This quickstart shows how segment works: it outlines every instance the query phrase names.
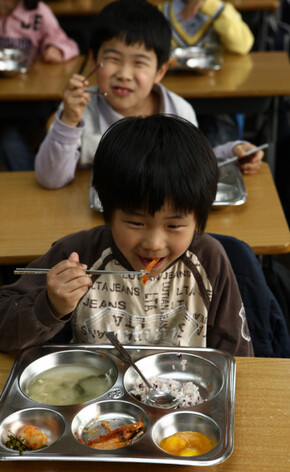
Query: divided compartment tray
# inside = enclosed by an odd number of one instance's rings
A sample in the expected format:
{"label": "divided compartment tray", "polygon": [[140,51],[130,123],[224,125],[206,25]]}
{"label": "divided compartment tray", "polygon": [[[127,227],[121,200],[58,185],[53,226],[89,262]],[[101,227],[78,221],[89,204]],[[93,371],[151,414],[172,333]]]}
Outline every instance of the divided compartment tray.
{"label": "divided compartment tray", "polygon": [[213,204],[213,208],[216,209],[219,207],[236,206],[244,204],[247,200],[247,193],[241,172],[236,163],[232,163],[227,165],[219,167],[219,178],[218,182],[217,193]]}
{"label": "divided compartment tray", "polygon": [[[120,359],[115,348],[110,345],[97,345],[71,344],[69,345],[47,345],[27,349],[20,354],[13,366],[0,396],[0,460],[14,461],[37,460],[61,460],[173,464],[195,466],[207,466],[220,463],[227,459],[233,451],[234,439],[234,415],[236,366],[234,357],[222,351],[204,348],[189,348],[146,346],[125,346],[146,377],[156,376],[183,382],[190,381],[198,385],[204,401],[198,405],[173,409],[161,409],[145,404],[128,393],[138,377],[137,373]],[[67,405],[51,405],[34,401],[25,394],[29,379],[41,372],[62,364],[85,364],[98,367],[110,372],[112,386],[103,394],[86,402]],[[95,426],[108,421],[113,429],[126,424],[143,421],[145,433],[133,443],[117,449],[94,449],[86,444]],[[170,454],[160,448],[159,444],[161,439],[177,431],[198,431],[207,435],[215,443],[215,447],[208,452],[197,456],[179,456]],[[37,426],[42,432],[46,433],[48,446],[34,451],[25,451],[22,455],[4,446],[10,430],[17,435],[26,424]]]}
{"label": "divided compartment tray", "polygon": [[214,70],[218,70],[222,68],[223,61],[221,48],[218,46],[213,45],[200,47],[195,46],[183,47],[177,47],[172,49],[170,56],[169,65],[169,69],[173,71],[189,71],[201,74],[204,74],[210,71]]}

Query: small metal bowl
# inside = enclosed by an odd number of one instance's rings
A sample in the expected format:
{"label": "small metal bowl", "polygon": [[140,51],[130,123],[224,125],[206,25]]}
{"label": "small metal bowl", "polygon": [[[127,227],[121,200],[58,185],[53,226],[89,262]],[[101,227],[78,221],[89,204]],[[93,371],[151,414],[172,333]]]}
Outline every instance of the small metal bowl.
{"label": "small metal bowl", "polygon": [[[99,436],[108,434],[108,428],[112,430],[138,422],[142,422],[144,426],[142,435],[147,430],[149,423],[148,417],[145,411],[138,406],[126,401],[117,401],[109,400],[96,403],[90,405],[81,410],[73,419],[71,428],[73,436],[79,441],[88,447],[88,441],[99,437]],[[111,444],[108,445],[107,449],[117,449]],[[119,448],[124,447],[124,445],[120,444]]]}
{"label": "small metal bowl", "polygon": [[11,48],[0,49],[0,75],[7,77],[12,77],[17,75],[26,73],[28,71],[31,62],[30,58],[30,54],[28,50],[17,49]]}
{"label": "small metal bowl", "polygon": [[[178,432],[189,431],[196,431],[204,434],[210,439],[213,445],[213,449],[206,454],[211,454],[213,450],[218,444],[221,438],[221,432],[217,423],[209,417],[203,414],[195,412],[185,411],[187,412],[175,412],[165,416],[155,423],[152,430],[152,438],[157,446],[160,447],[161,440]],[[162,449],[165,454],[171,454],[167,452]],[[215,450],[212,454],[216,454]],[[195,455],[193,459],[197,459]]]}
{"label": "small metal bowl", "polygon": [[37,377],[44,372],[46,372],[55,367],[68,367],[68,370],[72,370],[76,366],[89,367],[93,375],[93,369],[97,369],[102,371],[106,377],[107,388],[101,393],[97,394],[94,393],[93,388],[87,399],[80,402],[69,399],[65,396],[64,400],[59,403],[46,401],[45,398],[41,398],[40,403],[55,405],[69,405],[86,402],[97,398],[101,396],[111,389],[118,377],[118,372],[117,368],[111,359],[97,352],[86,350],[77,349],[75,350],[59,351],[42,357],[31,363],[22,373],[19,380],[19,386],[24,395],[33,400],[36,401],[29,392],[29,389],[32,383],[36,381]]}
{"label": "small metal bowl", "polygon": [[[150,378],[155,377],[159,379],[174,380],[182,384],[186,382],[191,382],[199,388],[199,392],[203,402],[212,400],[219,392],[223,385],[223,374],[219,367],[210,361],[195,355],[185,353],[181,354],[174,352],[166,352],[148,356],[138,360],[136,364],[146,378],[150,381]],[[124,386],[129,395],[134,396],[130,393],[133,388],[141,379],[134,369],[131,366],[126,372],[124,376]]]}
{"label": "small metal bowl", "polygon": [[[47,435],[47,446],[52,445],[61,437],[65,430],[65,422],[62,416],[55,411],[49,409],[39,408],[30,409],[20,410],[7,417],[0,425],[0,439],[1,443],[5,448],[5,442],[9,439],[7,435],[11,432],[16,435],[21,435],[26,425],[31,425],[37,427],[39,430]],[[33,451],[34,452],[40,451],[40,449]],[[14,452],[18,455],[18,450]]]}

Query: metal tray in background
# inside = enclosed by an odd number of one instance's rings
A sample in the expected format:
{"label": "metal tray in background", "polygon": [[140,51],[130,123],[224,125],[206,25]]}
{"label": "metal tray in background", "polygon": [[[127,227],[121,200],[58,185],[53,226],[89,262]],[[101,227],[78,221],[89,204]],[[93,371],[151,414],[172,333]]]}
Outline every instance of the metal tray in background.
{"label": "metal tray in background", "polygon": [[[201,466],[217,464],[227,459],[233,451],[234,429],[235,374],[235,361],[232,355],[217,350],[204,348],[199,349],[139,346],[125,346],[144,374],[183,381],[192,381],[199,386],[204,402],[192,407],[172,409],[161,409],[143,403],[128,393],[138,377],[134,369],[122,363],[114,347],[110,345],[47,345],[28,349],[22,352],[15,362],[0,396],[0,461],[54,460],[150,463]],[[93,366],[107,365],[113,377],[113,385],[107,392],[97,398],[81,404],[56,406],[35,402],[24,393],[29,378],[33,378],[37,373],[57,365],[77,363],[76,359]],[[84,428],[88,427],[89,431],[100,420],[118,426],[139,421],[144,423],[145,433],[131,445],[116,449],[94,449],[83,443],[79,439],[86,441]],[[199,456],[183,457],[170,454],[162,450],[158,445],[161,439],[178,431],[201,431],[213,438],[216,445],[212,450]],[[6,448],[4,444],[8,437],[9,429],[16,434],[27,424],[32,424],[48,435],[48,446],[34,451],[18,452]]]}
{"label": "metal tray in background", "polygon": [[31,60],[29,51],[13,48],[4,48],[0,50],[0,76],[9,77],[13,77],[17,75],[26,73],[29,69],[31,64]]}
{"label": "metal tray in background", "polygon": [[221,207],[242,205],[246,202],[247,198],[247,193],[241,172],[235,162],[226,165],[219,168],[219,177],[217,193],[213,204],[213,208],[217,208]]}
{"label": "metal tray in background", "polygon": [[221,47],[211,46],[213,47],[183,47],[185,48],[178,47],[173,49],[170,56],[169,63],[169,69],[174,71],[175,70],[186,70],[198,73],[207,73],[208,71],[221,69],[223,61],[222,56]]}

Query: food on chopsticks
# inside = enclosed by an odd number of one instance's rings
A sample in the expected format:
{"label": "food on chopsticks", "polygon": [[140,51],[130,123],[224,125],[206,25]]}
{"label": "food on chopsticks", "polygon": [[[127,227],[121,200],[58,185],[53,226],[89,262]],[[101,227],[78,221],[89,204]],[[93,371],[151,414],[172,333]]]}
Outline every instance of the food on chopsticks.
{"label": "food on chopsticks", "polygon": [[36,427],[32,425],[26,425],[23,431],[19,436],[9,431],[8,438],[10,439],[5,442],[5,446],[10,449],[14,450],[18,450],[21,454],[26,451],[36,450],[47,446],[47,435],[41,431]]}
{"label": "food on chopsticks", "polygon": [[141,282],[144,286],[149,278],[150,272],[155,266],[158,262],[159,262],[160,258],[154,258],[147,266],[145,270],[146,272],[142,277]]}
{"label": "food on chopsticks", "polygon": [[131,444],[144,434],[144,426],[143,422],[136,422],[131,424],[127,424],[121,427],[117,428],[113,430],[109,430],[108,434],[102,435],[95,439],[89,440],[87,443],[87,445],[93,448],[100,449],[115,449],[130,445]]}
{"label": "food on chopsticks", "polygon": [[168,453],[180,456],[195,456],[206,453],[215,447],[215,443],[208,437],[204,434],[196,431],[185,431],[181,432],[178,432],[165,438],[160,441],[160,447]]}

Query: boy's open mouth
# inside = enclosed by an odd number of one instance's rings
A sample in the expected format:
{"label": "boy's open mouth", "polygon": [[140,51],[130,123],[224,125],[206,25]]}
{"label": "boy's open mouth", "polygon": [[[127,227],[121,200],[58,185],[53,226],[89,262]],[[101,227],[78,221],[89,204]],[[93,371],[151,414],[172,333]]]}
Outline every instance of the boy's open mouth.
{"label": "boy's open mouth", "polygon": [[[156,258],[151,257],[153,258],[146,258],[139,256],[140,261],[144,267],[147,267],[150,262]],[[158,263],[153,267],[156,268],[161,265],[165,258],[166,257],[162,257],[161,259],[160,257]]]}
{"label": "boy's open mouth", "polygon": [[113,89],[113,90],[116,95],[121,96],[129,96],[132,92],[132,90],[128,88],[124,87],[120,87],[116,86],[111,88]]}

